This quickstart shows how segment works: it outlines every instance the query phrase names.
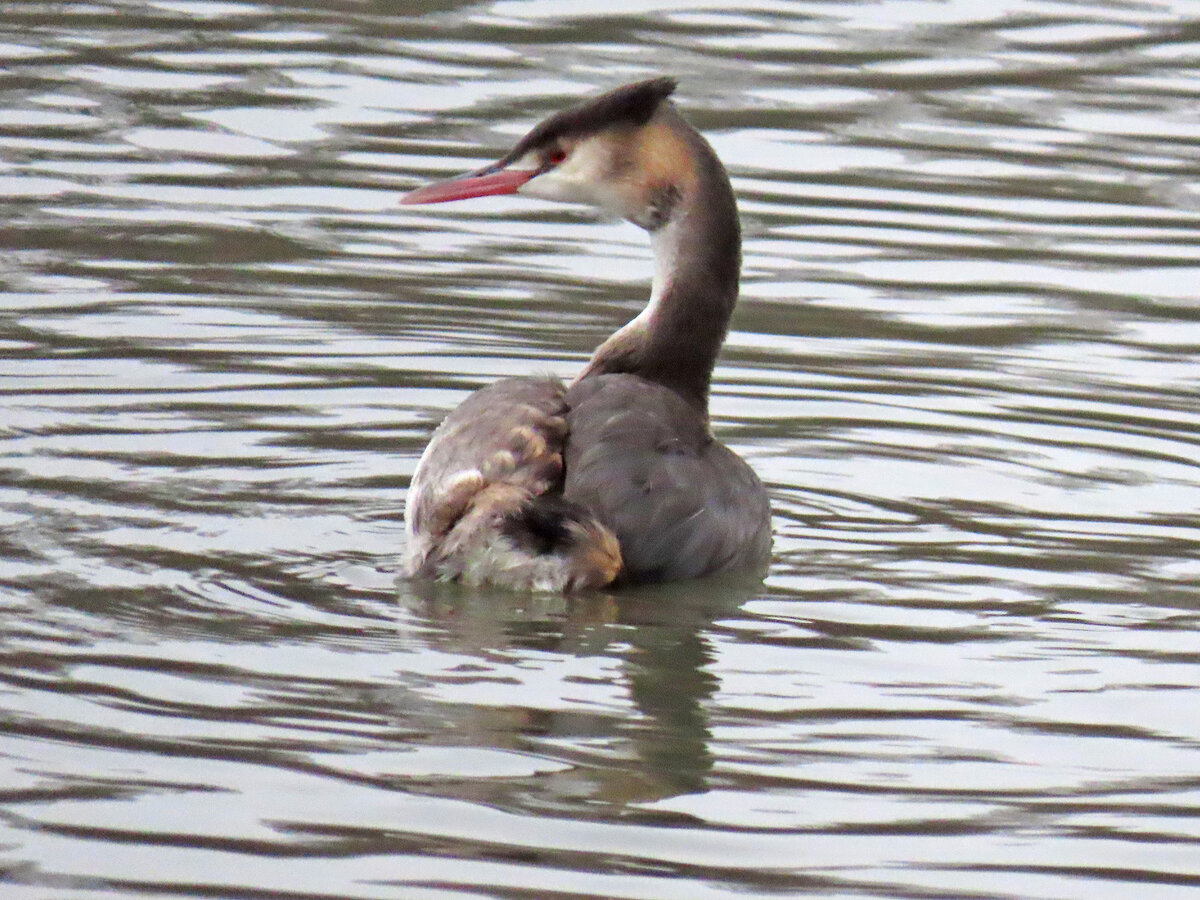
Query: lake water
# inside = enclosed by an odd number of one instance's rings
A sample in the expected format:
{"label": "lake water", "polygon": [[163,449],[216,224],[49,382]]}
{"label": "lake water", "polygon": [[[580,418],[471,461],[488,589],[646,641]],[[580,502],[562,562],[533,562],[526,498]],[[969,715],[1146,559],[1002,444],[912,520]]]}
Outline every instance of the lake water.
{"label": "lake water", "polygon": [[[0,893],[5,899],[718,900],[722,898],[1195,898],[1200,877],[1200,5],[1190,0],[607,2],[30,2],[0,8],[0,289]],[[713,428],[763,475],[777,516],[774,560],[767,580],[703,582],[571,600],[413,587],[398,581],[405,488],[431,428],[470,390],[503,375],[542,370],[571,376],[601,339],[641,308],[652,267],[643,233],[577,209],[513,197],[402,210],[401,192],[492,159],[541,116],[596,90],[663,72],[679,76],[678,103],[727,161],[740,200],[746,239],[744,294],[713,386]]]}

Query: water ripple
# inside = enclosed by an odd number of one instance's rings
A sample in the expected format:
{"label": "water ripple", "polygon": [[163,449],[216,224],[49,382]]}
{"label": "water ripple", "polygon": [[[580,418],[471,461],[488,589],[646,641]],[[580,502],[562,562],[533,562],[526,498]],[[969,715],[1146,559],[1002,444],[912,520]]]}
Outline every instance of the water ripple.
{"label": "water ripple", "polygon": [[[1200,514],[1197,272],[1200,21],[1189,3],[954,2],[524,3],[358,5],[163,0],[155,3],[19,4],[3,9],[0,267],[0,880],[5,898],[158,896],[715,898],[729,896],[1072,898],[1191,896],[1200,884],[1195,664],[1200,660]],[[678,101],[729,164],[746,232],[743,295],[713,387],[713,427],[763,474],[776,512],[775,556],[767,582],[720,581],[585,598],[508,597],[396,583],[404,489],[430,429],[469,390],[507,373],[575,373],[596,344],[643,305],[651,267],[642,234],[579,211],[506,198],[413,212],[396,208],[401,190],[489,160],[539,117],[585,92],[652,73],[679,75]]]}

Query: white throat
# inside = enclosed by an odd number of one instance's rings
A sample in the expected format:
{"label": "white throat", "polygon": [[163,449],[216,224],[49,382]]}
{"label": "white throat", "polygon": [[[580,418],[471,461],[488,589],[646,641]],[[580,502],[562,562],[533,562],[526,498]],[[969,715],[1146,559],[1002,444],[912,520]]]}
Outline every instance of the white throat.
{"label": "white throat", "polygon": [[661,305],[662,300],[670,288],[674,275],[678,268],[679,257],[681,250],[681,228],[676,220],[671,220],[651,234],[651,244],[654,260],[654,268],[650,298],[640,313],[622,329],[646,327],[656,315]]}

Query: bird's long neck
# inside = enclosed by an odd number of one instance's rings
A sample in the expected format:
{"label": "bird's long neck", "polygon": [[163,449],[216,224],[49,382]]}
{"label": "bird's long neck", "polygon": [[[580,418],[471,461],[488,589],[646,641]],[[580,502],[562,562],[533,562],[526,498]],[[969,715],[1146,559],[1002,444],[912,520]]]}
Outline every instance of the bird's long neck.
{"label": "bird's long neck", "polygon": [[[706,141],[680,117],[672,116],[668,123],[688,170],[669,183],[647,186],[658,207],[650,206],[650,226],[655,265],[651,297],[643,312],[599,346],[580,378],[617,372],[634,374],[674,390],[705,415],[712,372],[737,299],[740,267],[740,231],[734,195],[725,170]],[[660,224],[652,220],[657,213],[664,217]]]}

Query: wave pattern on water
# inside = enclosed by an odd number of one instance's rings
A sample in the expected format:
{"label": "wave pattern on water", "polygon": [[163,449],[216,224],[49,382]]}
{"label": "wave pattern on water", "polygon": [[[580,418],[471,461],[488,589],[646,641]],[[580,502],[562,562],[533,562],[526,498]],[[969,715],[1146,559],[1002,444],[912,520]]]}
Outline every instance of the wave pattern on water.
{"label": "wave pattern on water", "polygon": [[[1200,436],[1200,194],[1200,20],[1191,2],[753,2],[303,4],[263,0],[61,4],[34,1],[0,10],[0,203],[0,893],[16,900],[164,897],[716,899],[722,897],[1184,898],[1199,888]],[[436,209],[398,210],[401,190],[478,164],[569,98],[657,71],[680,76],[679,102],[730,166],[746,233],[743,299],[714,383],[713,425],[769,482],[776,514],[775,560],[767,582],[718,581],[567,601],[397,585],[403,492],[429,430],[468,390],[508,373],[576,371],[596,343],[640,308],[651,268],[640,232],[578,211],[508,197]]]}

